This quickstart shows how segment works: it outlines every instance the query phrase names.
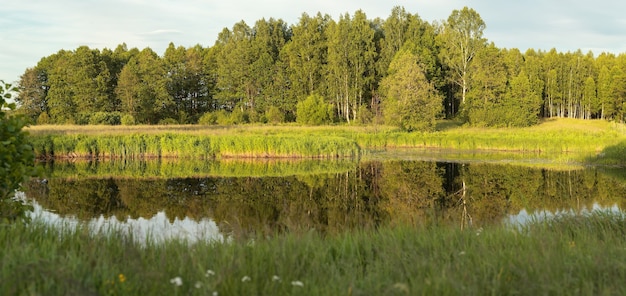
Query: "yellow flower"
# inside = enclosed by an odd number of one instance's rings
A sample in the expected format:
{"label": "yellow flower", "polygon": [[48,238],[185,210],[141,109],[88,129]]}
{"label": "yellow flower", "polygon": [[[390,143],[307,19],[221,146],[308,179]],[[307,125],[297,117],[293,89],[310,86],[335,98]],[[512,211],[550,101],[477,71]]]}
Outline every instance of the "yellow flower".
{"label": "yellow flower", "polygon": [[123,274],[119,274],[118,277],[120,283],[124,283],[126,280],[125,276]]}

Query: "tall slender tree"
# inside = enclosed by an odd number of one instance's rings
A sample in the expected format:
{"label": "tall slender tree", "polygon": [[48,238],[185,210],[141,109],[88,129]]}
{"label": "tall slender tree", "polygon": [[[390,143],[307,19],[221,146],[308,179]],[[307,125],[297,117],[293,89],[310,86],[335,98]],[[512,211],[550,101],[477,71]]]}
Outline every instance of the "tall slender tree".
{"label": "tall slender tree", "polygon": [[452,79],[455,84],[459,85],[461,92],[460,103],[462,107],[466,101],[466,97],[470,83],[471,75],[470,70],[471,64],[478,51],[485,47],[486,41],[483,37],[483,32],[486,26],[485,23],[476,11],[465,6],[462,10],[454,10],[443,26],[441,34],[438,35],[442,48],[441,55],[444,62],[451,70],[454,73]]}

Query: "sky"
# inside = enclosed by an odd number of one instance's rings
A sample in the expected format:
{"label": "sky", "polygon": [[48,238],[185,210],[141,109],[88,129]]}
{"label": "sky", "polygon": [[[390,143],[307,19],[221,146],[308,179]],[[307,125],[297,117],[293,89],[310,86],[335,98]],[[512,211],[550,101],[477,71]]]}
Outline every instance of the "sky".
{"label": "sky", "polygon": [[151,48],[161,55],[171,41],[177,46],[189,47],[199,44],[205,47],[212,46],[222,28],[231,28],[236,23],[243,20],[251,27],[259,19],[279,18],[291,25],[296,24],[303,12],[313,16],[319,12],[338,20],[340,14],[351,13],[361,9],[371,19],[379,18],[386,19],[394,6],[403,6],[408,13],[418,14],[425,22],[445,21],[454,9],[461,9],[466,6],[477,11],[487,25],[483,36],[500,48],[517,48],[524,52],[528,49],[547,50],[554,48],[561,52],[574,51],[580,49],[584,52],[593,51],[596,56],[603,52],[626,53],[626,1],[606,0],[528,0],[524,1],[486,0],[318,0],[124,0],[3,0],[0,6],[0,79],[10,83],[17,82],[26,69],[35,66],[41,58],[51,55],[62,49],[73,50],[82,45],[100,49],[107,48],[113,49],[124,42],[130,48]]}

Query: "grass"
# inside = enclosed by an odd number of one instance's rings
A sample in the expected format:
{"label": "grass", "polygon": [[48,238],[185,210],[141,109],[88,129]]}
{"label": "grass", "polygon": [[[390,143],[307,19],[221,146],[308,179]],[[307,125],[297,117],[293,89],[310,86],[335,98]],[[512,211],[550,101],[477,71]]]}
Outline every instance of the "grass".
{"label": "grass", "polygon": [[387,227],[374,231],[360,231],[324,237],[315,232],[295,233],[252,241],[233,241],[229,243],[201,242],[193,244],[175,240],[162,243],[138,243],[120,231],[93,234],[83,227],[72,230],[49,226],[37,219],[30,225],[15,224],[0,226],[0,248],[2,252],[0,275],[0,295],[38,294],[53,295],[212,295],[216,292],[220,295],[491,295],[625,295],[626,288],[622,281],[626,276],[626,217],[622,214],[595,212],[587,216],[561,216],[551,220],[535,221],[520,228],[501,226],[461,230],[457,228],[438,226],[411,226]]}
{"label": "grass", "polygon": [[442,121],[437,125],[438,131],[425,133],[408,133],[389,126],[319,126],[315,127],[291,125],[202,126],[194,125],[164,126],[33,126],[28,129],[32,137],[36,153],[41,156],[66,157],[104,157],[121,158],[154,157],[221,158],[338,158],[352,158],[366,155],[374,151],[402,148],[425,148],[448,149],[459,151],[498,151],[543,154],[544,158],[557,162],[583,162],[601,154],[603,150],[626,141],[626,129],[624,125],[597,120],[549,119],[536,126],[525,128],[475,128],[462,126],[452,121]]}

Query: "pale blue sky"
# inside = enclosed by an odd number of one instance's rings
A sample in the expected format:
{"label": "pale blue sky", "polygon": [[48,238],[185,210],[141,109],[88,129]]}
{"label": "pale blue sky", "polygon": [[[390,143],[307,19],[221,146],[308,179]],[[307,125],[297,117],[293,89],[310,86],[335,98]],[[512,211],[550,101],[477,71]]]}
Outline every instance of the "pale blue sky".
{"label": "pale blue sky", "polygon": [[428,22],[445,20],[454,9],[460,9],[467,6],[476,10],[486,23],[485,37],[499,47],[518,48],[523,52],[530,48],[547,50],[554,48],[563,52],[580,49],[584,52],[591,50],[597,55],[604,51],[616,53],[626,52],[626,2],[611,0],[589,0],[560,1],[538,0],[519,1],[491,0],[401,0],[391,1],[323,0],[319,1],[283,0],[35,0],[3,0],[0,6],[0,79],[15,83],[26,68],[35,66],[40,59],[63,49],[72,50],[84,44],[92,48],[113,48],[124,42],[131,48],[150,47],[161,55],[170,42],[184,46],[202,45],[212,46],[219,32],[225,27],[231,28],[236,22],[243,20],[252,26],[257,19],[281,18],[289,24],[296,24],[303,11],[311,15],[321,12],[337,19],[340,14],[347,12],[351,14],[360,9],[364,11],[370,19],[388,17],[393,6],[404,6],[409,13],[417,13]]}

